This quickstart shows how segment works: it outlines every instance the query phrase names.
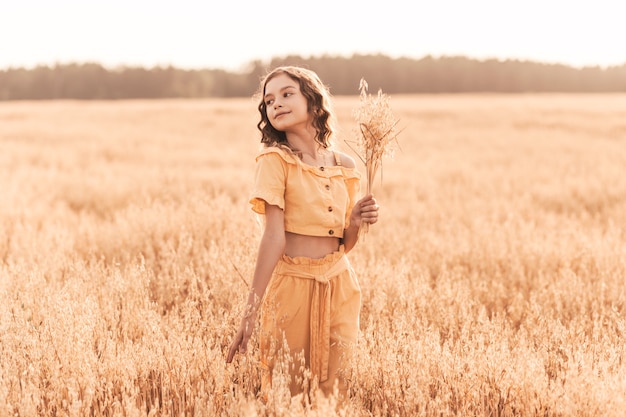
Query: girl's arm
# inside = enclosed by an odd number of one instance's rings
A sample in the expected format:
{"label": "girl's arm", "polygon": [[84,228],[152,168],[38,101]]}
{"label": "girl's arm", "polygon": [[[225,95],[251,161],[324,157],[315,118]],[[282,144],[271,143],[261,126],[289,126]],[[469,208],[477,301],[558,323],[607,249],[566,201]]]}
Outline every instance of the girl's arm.
{"label": "girl's arm", "polygon": [[378,212],[379,208],[373,195],[369,194],[357,202],[354,206],[351,213],[349,227],[344,230],[344,236],[343,241],[345,252],[349,252],[356,244],[358,240],[358,234],[361,224],[364,222],[371,224],[377,223],[378,217]]}
{"label": "girl's arm", "polygon": [[265,211],[266,222],[265,229],[260,244],[258,252],[251,290],[249,294],[244,315],[241,322],[240,327],[230,347],[226,362],[230,363],[237,352],[242,353],[246,352],[248,342],[252,333],[256,319],[256,315],[277,262],[284,253],[285,245],[284,214],[283,210],[274,205],[266,205],[266,213]]}

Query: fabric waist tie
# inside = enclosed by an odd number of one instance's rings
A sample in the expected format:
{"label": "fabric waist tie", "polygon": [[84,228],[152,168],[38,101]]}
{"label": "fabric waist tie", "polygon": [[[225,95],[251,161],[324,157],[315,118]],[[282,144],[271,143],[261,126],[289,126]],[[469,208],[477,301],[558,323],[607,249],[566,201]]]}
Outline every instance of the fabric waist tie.
{"label": "fabric waist tie", "polygon": [[324,274],[316,274],[299,269],[298,265],[282,262],[278,273],[294,277],[315,280],[311,304],[310,327],[310,364],[313,374],[319,376],[319,381],[324,383],[328,378],[328,371],[330,343],[330,279],[335,276],[339,275],[350,267],[347,257],[343,254]]}

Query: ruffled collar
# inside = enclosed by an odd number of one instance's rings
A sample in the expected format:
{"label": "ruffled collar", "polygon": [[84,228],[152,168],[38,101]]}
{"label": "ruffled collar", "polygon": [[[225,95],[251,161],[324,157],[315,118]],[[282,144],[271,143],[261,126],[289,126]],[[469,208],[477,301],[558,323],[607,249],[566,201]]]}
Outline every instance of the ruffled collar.
{"label": "ruffled collar", "polygon": [[298,166],[303,170],[311,172],[317,175],[326,177],[336,175],[340,173],[347,178],[360,178],[360,172],[354,168],[350,168],[343,166],[334,165],[322,166],[314,166],[303,162],[297,155],[282,148],[274,146],[263,148],[259,153],[258,152],[256,159],[264,155],[274,153],[279,155],[286,163]]}

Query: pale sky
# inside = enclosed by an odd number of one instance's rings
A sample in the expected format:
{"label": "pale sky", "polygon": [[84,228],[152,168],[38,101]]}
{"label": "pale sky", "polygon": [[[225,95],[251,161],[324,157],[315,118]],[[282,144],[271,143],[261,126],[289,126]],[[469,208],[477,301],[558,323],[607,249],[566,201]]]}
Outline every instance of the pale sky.
{"label": "pale sky", "polygon": [[626,26],[620,0],[523,0],[380,0],[376,1],[308,0],[243,1],[227,0],[116,0],[100,1],[78,0],[3,0],[0,9],[0,69],[75,62],[97,62],[106,66],[137,65],[148,67],[172,65],[181,68],[220,68],[237,71],[253,60],[293,54],[304,56],[368,54],[380,53],[393,57],[420,58],[426,56],[462,55],[473,58],[521,59],[580,66],[605,66],[626,64]]}

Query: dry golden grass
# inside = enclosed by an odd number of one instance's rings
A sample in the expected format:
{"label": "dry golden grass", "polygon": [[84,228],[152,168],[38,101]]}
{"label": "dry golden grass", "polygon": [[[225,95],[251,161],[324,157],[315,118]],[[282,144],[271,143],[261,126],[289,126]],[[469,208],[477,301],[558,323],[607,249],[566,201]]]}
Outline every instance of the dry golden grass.
{"label": "dry golden grass", "polygon": [[[626,95],[443,95],[391,97],[402,130],[401,151],[383,167],[383,185],[375,188],[382,219],[350,255],[363,289],[362,323],[349,404],[337,416],[621,416],[626,408],[626,289]],[[148,415],[195,416],[334,415],[332,400],[305,407],[279,392],[267,406],[254,399],[259,383],[253,352],[227,367],[223,357],[239,320],[254,262],[260,231],[247,202],[258,142],[255,102],[243,100],[0,103],[0,416]],[[336,98],[343,138],[350,134],[357,97]]]}
{"label": "dry golden grass", "polygon": [[365,167],[366,181],[366,193],[370,193],[377,173],[381,166],[384,155],[392,157],[397,143],[397,131],[396,127],[398,122],[393,114],[390,104],[390,97],[379,90],[376,95],[369,94],[367,81],[361,78],[360,96],[359,105],[354,111],[356,121],[355,136],[356,150],[349,144],[353,141],[345,140],[346,145],[357,152],[357,157],[362,161]]}
{"label": "dry golden grass", "polygon": [[[364,165],[366,182],[365,187],[365,194],[371,194],[376,176],[382,164],[384,155],[392,158],[397,144],[397,120],[390,105],[390,97],[379,90],[375,96],[368,92],[368,85],[365,79],[360,80],[360,95],[359,104],[354,111],[356,126],[355,140],[356,148],[351,145],[351,140],[344,140],[348,147],[355,152],[357,157]],[[359,230],[359,235],[363,236],[369,231],[369,223],[363,223]]]}

